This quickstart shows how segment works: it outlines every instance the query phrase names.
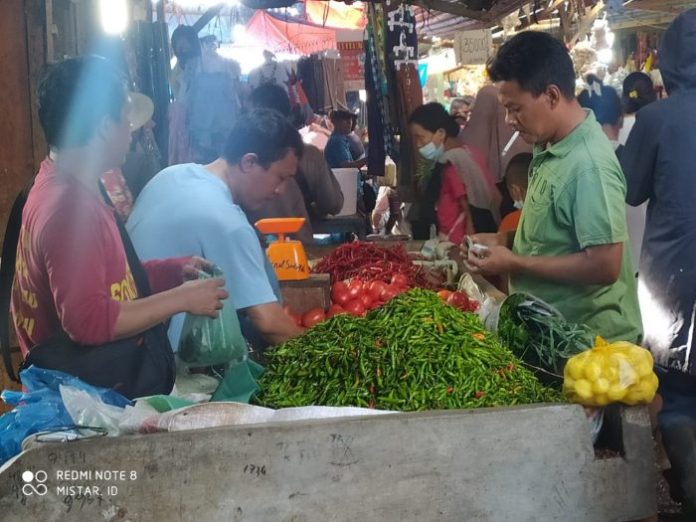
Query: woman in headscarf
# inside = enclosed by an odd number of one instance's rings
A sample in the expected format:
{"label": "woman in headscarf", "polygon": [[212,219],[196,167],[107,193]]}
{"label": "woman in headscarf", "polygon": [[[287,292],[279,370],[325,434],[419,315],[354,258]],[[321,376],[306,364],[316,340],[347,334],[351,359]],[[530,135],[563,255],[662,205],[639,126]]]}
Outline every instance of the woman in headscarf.
{"label": "woman in headscarf", "polygon": [[468,122],[461,134],[461,139],[464,144],[481,152],[484,158],[488,169],[496,183],[503,179],[507,163],[511,158],[520,153],[530,153],[533,148],[521,139],[516,139],[502,158],[502,152],[513,136],[514,130],[505,121],[505,110],[498,100],[498,90],[493,84],[481,88],[477,94],[470,112]]}

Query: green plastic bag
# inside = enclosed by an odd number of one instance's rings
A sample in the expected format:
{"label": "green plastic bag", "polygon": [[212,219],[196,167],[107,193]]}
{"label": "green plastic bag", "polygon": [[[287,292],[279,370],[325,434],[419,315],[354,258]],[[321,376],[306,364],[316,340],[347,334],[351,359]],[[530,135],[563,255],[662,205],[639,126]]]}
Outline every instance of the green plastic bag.
{"label": "green plastic bag", "polygon": [[211,398],[211,402],[216,401],[231,401],[245,403],[249,403],[252,396],[260,390],[257,381],[265,371],[264,367],[247,358],[247,359],[238,363],[232,363],[226,370],[220,384]]}
{"label": "green plastic bag", "polygon": [[[242,333],[233,300],[231,296],[225,302],[217,318],[212,318],[187,314],[183,326],[178,355],[181,360],[190,366],[205,366],[220,365],[245,359],[247,354],[247,345]],[[214,267],[212,275],[205,272],[199,271],[199,279],[205,279],[223,277],[222,271],[218,267]]]}

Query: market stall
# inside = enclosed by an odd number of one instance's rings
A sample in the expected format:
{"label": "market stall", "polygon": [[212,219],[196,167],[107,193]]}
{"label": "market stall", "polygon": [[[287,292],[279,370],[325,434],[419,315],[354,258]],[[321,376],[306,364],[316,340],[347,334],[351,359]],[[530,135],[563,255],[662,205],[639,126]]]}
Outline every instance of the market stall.
{"label": "market stall", "polygon": [[[650,352],[629,342],[608,343],[531,294],[505,295],[480,276],[471,275],[452,244],[439,241],[361,241],[308,247],[285,241],[283,230],[270,247],[287,246],[292,255],[268,256],[280,277],[282,268],[295,272],[279,281],[287,313],[305,333],[262,353],[248,353],[237,323],[235,354],[203,365],[202,359],[185,361],[187,377],[207,387],[131,401],[111,390],[98,389],[64,376],[27,370],[26,390],[2,395],[16,410],[0,420],[0,507],[4,520],[152,520],[507,520],[631,521],[655,515],[655,469],[651,420],[648,409],[658,385]],[[307,55],[296,70],[307,89],[313,80],[322,84],[307,95],[324,110],[347,102],[345,90],[333,84],[347,60],[323,54],[323,47],[338,47],[353,55],[351,84],[358,87],[364,73],[371,144],[370,174],[382,175],[387,154],[398,157],[399,180],[409,185],[417,167],[407,132],[407,114],[423,100],[417,66],[419,12],[406,3],[390,2],[367,5],[365,42],[340,46],[331,30],[303,31],[258,10],[246,30],[273,33],[278,48],[292,45]],[[484,44],[464,60],[460,34],[457,68],[438,72],[449,82],[473,90],[498,29],[476,30]],[[512,10],[514,30],[532,27],[531,15],[504,1],[477,21],[490,26]],[[327,222],[326,234],[357,229],[355,214]],[[575,23],[591,29],[598,3],[576,11]],[[320,2],[307,2],[307,14],[316,22],[322,14]],[[358,28],[365,20],[351,12],[343,14]],[[365,54],[364,72],[353,62],[362,48]],[[195,348],[216,343],[190,335]],[[569,19],[553,28],[568,32]],[[215,367],[207,376],[197,371],[203,366]],[[539,16],[554,12],[547,6]]]}
{"label": "market stall", "polygon": [[[172,520],[230,517],[285,518],[300,514],[313,520],[336,515],[348,520],[495,519],[633,520],[654,513],[654,475],[650,423],[645,408],[611,405],[600,416],[568,403],[568,398],[590,405],[596,396],[579,392],[576,378],[564,397],[558,384],[548,384],[522,354],[508,349],[486,319],[505,297],[482,280],[465,275],[458,283],[448,275],[459,268],[443,261],[447,250],[435,244],[356,243],[309,254],[316,273],[332,283],[330,306],[303,313],[306,334],[267,353],[268,362],[253,403],[212,402],[183,407],[169,399],[167,410],[159,413],[146,406],[125,406],[124,414],[70,391],[68,410],[92,429],[31,436],[24,444],[25,451],[0,469],[0,505],[8,521],[22,517],[76,519],[111,513],[142,519],[165,516]],[[43,479],[40,471],[56,463],[74,475],[46,475],[47,492],[40,502],[27,493],[25,470]],[[95,474],[99,470],[125,471],[125,479]],[[578,371],[589,380],[594,369],[587,365]],[[75,437],[92,439],[54,444]],[[118,436],[93,440],[105,432]],[[528,345],[545,344],[539,337]],[[181,492],[182,477],[189,494]]]}

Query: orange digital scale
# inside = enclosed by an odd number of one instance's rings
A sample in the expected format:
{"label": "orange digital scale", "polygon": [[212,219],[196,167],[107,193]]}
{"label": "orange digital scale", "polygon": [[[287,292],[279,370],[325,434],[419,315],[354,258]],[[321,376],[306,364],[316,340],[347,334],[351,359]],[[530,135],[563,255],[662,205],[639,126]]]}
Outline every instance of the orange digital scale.
{"label": "orange digital scale", "polygon": [[287,234],[297,233],[305,223],[305,218],[270,218],[260,220],[255,223],[256,228],[264,235],[275,235],[279,239],[269,245],[266,252],[279,280],[284,281],[309,279],[310,274],[309,265],[304,247],[300,241],[285,238]]}

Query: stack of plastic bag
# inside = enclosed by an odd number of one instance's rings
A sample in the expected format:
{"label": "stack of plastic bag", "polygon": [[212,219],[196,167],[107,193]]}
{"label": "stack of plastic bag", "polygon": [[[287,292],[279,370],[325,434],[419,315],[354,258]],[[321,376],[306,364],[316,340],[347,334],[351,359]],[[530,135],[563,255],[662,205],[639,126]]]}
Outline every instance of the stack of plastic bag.
{"label": "stack of plastic bag", "polygon": [[120,410],[133,403],[115,391],[92,386],[77,378],[59,371],[47,370],[31,366],[19,374],[26,391],[20,392],[5,390],[0,396],[5,403],[15,408],[0,417],[0,464],[20,453],[23,439],[36,432],[75,426],[76,424],[65,405],[60,389],[71,395],[87,395],[96,399],[103,404]]}

